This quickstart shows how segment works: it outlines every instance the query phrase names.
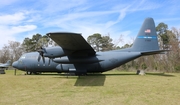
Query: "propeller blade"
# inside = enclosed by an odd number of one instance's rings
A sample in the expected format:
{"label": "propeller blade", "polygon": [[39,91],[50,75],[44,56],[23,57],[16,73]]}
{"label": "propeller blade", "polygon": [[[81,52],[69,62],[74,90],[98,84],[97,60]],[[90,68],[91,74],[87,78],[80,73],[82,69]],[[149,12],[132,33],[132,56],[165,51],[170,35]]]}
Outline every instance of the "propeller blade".
{"label": "propeller blade", "polygon": [[[43,54],[45,53],[43,52],[46,52],[45,48],[42,47],[38,50],[36,51],[39,52],[38,61],[39,63],[42,56],[43,63],[45,67],[45,59]],[[38,65],[39,67],[39,64]]]}
{"label": "propeller blade", "polygon": [[36,51],[38,52],[42,55],[44,52],[45,51],[41,48],[38,50]]}
{"label": "propeller blade", "polygon": [[40,53],[38,57],[38,63],[40,61],[41,57]]}
{"label": "propeller blade", "polygon": [[46,49],[44,48],[42,48],[43,52],[46,53]]}
{"label": "propeller blade", "polygon": [[45,59],[43,55],[42,57],[44,66],[45,66]]}
{"label": "propeller blade", "polygon": [[49,58],[48,66],[49,65],[50,67],[51,58]]}

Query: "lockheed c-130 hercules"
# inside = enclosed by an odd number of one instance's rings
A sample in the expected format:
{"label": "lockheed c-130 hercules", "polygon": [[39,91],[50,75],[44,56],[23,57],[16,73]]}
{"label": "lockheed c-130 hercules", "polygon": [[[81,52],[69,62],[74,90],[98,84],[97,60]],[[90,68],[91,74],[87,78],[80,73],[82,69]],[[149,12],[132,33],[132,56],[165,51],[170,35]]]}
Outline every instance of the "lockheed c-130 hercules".
{"label": "lockheed c-130 hercules", "polygon": [[26,53],[21,56],[18,61],[15,61],[12,65],[14,68],[25,71],[29,74],[33,73],[44,72],[55,72],[62,73],[60,72],[69,73],[74,73],[77,75],[83,75],[87,73],[92,73],[103,72],[108,71],[119,66],[137,58],[142,56],[165,53],[163,52],[166,50],[159,50],[158,40],[154,21],[152,18],[146,18],[132,46],[132,47],[124,49],[108,51],[104,52],[95,52],[94,50],[79,33],[59,32],[57,32],[47,33],[48,38],[49,37],[59,45],[60,46],[52,47],[42,48],[35,52]]}

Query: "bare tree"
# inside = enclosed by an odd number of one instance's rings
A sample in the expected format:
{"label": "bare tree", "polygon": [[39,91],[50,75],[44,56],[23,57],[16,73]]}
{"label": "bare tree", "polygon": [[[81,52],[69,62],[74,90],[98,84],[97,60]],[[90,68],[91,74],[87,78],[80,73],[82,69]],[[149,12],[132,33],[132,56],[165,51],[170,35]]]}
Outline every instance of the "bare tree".
{"label": "bare tree", "polygon": [[5,45],[4,46],[1,51],[0,62],[1,62],[5,63],[6,61],[11,59],[10,55],[12,55],[10,53],[9,46]]}
{"label": "bare tree", "polygon": [[174,27],[172,27],[172,30],[167,33],[169,37],[169,48],[171,51],[167,53],[167,57],[169,62],[168,63],[169,67],[170,65],[169,69],[172,69],[174,71],[178,71],[179,73],[180,69],[180,61],[179,63],[180,59],[180,28],[179,30]]}
{"label": "bare tree", "polygon": [[4,46],[0,51],[0,62],[4,62],[3,63],[7,61],[7,60],[11,60],[12,62],[18,59],[19,59],[19,58],[24,52],[23,48],[21,46],[20,42],[13,41],[9,41],[8,44],[9,45],[4,45]]}
{"label": "bare tree", "polygon": [[22,44],[21,46],[20,42],[13,41],[9,41],[9,48],[11,52],[12,56],[11,56],[13,61],[14,61],[18,59],[19,59],[20,56],[25,52],[22,47]]}

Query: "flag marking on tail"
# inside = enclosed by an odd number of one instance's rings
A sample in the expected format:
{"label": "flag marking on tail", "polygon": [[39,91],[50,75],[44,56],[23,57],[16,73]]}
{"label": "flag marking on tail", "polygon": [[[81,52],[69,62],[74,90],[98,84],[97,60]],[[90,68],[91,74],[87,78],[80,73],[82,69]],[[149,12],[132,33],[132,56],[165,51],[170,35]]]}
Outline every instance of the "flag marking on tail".
{"label": "flag marking on tail", "polygon": [[151,33],[151,30],[150,29],[146,29],[145,32],[146,33]]}

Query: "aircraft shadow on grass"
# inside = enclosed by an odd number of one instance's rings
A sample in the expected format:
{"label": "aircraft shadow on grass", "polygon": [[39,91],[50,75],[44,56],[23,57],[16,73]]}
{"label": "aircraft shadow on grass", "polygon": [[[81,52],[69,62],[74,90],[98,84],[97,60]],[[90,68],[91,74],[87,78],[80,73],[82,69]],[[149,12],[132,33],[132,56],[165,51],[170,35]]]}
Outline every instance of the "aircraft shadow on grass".
{"label": "aircraft shadow on grass", "polygon": [[106,80],[106,75],[104,74],[90,74],[92,75],[85,76],[81,76],[78,78],[77,79],[74,85],[75,86],[104,86],[105,78]]}

